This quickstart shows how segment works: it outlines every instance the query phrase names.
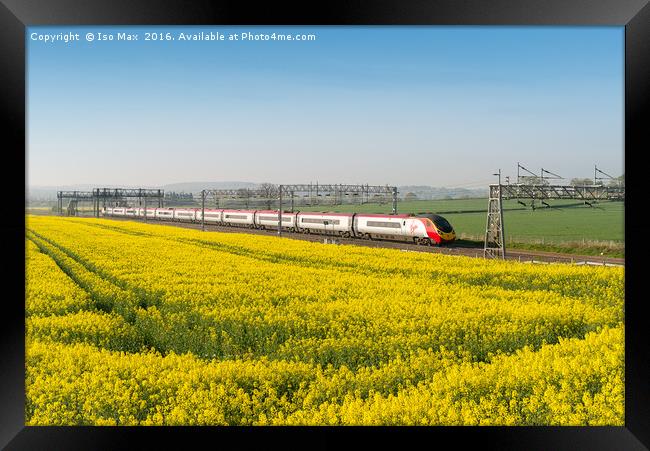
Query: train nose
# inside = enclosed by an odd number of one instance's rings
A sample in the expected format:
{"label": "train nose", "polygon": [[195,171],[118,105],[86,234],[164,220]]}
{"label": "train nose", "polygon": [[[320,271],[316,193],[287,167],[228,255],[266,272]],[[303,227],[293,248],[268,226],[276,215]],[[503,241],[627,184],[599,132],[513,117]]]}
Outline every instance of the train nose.
{"label": "train nose", "polygon": [[455,240],[456,236],[455,232],[453,231],[446,233],[440,233],[441,238],[445,241],[451,241]]}

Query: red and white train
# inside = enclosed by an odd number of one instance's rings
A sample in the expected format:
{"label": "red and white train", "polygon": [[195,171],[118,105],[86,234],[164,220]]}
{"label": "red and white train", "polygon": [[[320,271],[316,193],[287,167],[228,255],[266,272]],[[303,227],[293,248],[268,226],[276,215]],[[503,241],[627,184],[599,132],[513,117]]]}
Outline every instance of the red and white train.
{"label": "red and white train", "polygon": [[[415,216],[405,214],[395,215],[350,213],[300,212],[282,212],[282,229],[292,232],[323,234],[354,238],[406,241],[424,245],[436,245],[454,240],[456,236],[453,228],[445,218],[434,214]],[[163,208],[146,208],[147,219],[187,222],[202,222],[225,226],[236,226],[261,229],[278,229],[278,210],[252,210],[206,209],[203,218],[201,209]],[[114,207],[102,209],[102,215],[110,217],[135,217],[144,218],[145,208]]]}

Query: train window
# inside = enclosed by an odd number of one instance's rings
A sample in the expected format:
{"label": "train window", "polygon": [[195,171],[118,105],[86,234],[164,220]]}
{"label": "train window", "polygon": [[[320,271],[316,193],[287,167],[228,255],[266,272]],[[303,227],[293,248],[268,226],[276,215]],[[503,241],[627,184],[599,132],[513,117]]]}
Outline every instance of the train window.
{"label": "train window", "polygon": [[399,223],[394,222],[380,221],[367,221],[367,226],[370,227],[377,227],[396,228],[400,228],[400,227]]}
{"label": "train window", "polygon": [[245,215],[228,215],[228,214],[224,217],[232,219],[247,219],[247,216]]}
{"label": "train window", "polygon": [[436,226],[443,232],[448,233],[452,231],[453,229],[451,225],[446,219],[442,217],[437,215],[433,215],[433,221]]}
{"label": "train window", "polygon": [[[273,221],[277,222],[278,218],[278,216],[258,216],[259,220],[272,221]],[[283,222],[291,222],[291,218],[288,218],[283,216],[282,221]]]}
{"label": "train window", "polygon": [[329,219],[325,219],[305,218],[301,218],[301,222],[304,223],[316,224],[329,225],[336,225],[340,224],[340,220],[336,219],[335,220]]}

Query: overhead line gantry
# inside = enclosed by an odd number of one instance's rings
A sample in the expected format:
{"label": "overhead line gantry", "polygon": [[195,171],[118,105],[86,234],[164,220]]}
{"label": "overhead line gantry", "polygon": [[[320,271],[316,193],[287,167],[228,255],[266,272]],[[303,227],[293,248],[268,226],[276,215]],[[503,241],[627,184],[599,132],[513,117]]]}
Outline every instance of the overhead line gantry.
{"label": "overhead line gantry", "polygon": [[64,199],[69,199],[68,215],[78,215],[78,202],[92,202],[93,206],[93,215],[99,217],[100,209],[112,204],[127,204],[129,200],[138,199],[138,205],[142,205],[146,208],[148,199],[153,199],[153,204],[159,208],[163,206],[164,202],[164,190],[160,189],[148,189],[138,188],[134,189],[116,188],[95,188],[90,191],[57,191],[57,205],[59,214],[63,215],[63,203]]}
{"label": "overhead line gantry", "polygon": [[[294,198],[298,195],[303,195],[312,199],[324,195],[334,195],[336,199],[342,200],[342,196],[350,195],[364,197],[369,201],[370,195],[379,194],[392,197],[392,214],[397,214],[397,197],[398,191],[396,186],[360,184],[289,184],[269,185],[265,188],[221,189],[201,190],[201,209],[204,214],[206,201],[211,195],[217,205],[219,199],[224,197],[237,198],[262,198],[267,199],[271,198],[278,201],[278,235],[282,234],[281,217],[283,209],[283,200],[290,198],[292,212],[294,208]],[[205,224],[203,220],[201,228],[205,229]]]}
{"label": "overhead line gantry", "polygon": [[[484,249],[484,257],[497,258],[505,258],[506,255],[502,200],[510,200],[531,199],[533,207],[536,199],[545,204],[544,200],[553,199],[580,200],[589,205],[593,202],[607,200],[625,201],[625,186],[606,186],[596,184],[596,176],[593,185],[553,185],[543,183],[546,178],[563,178],[542,168],[539,179],[542,183],[530,184],[521,183],[522,178],[539,177],[518,163],[517,168],[517,184],[500,184],[500,172],[493,175],[499,175],[499,184],[489,184],[489,194]],[[530,176],[520,176],[520,168],[532,175]],[[615,180],[614,178],[596,168],[595,170]],[[549,173],[551,177],[544,177],[545,173]]]}

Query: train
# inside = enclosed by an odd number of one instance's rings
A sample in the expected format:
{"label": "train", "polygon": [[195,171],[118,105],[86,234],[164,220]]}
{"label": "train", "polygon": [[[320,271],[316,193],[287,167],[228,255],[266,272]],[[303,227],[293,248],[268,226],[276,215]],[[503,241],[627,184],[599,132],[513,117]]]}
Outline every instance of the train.
{"label": "train", "polygon": [[[434,246],[454,241],[456,237],[454,229],[444,217],[434,214],[425,214],[417,216],[406,214],[387,215],[381,214],[319,212],[286,212],[282,213],[282,230],[299,233],[333,235],[345,238],[353,238],[412,242],[416,244]],[[177,208],[146,208],[147,219],[180,222],[205,223],[215,225],[277,230],[279,219],[279,210],[252,210]],[[104,217],[130,217],[145,218],[145,209],[136,207],[105,207],[100,211]]]}

